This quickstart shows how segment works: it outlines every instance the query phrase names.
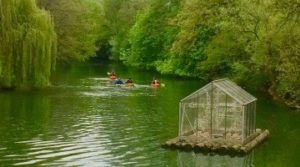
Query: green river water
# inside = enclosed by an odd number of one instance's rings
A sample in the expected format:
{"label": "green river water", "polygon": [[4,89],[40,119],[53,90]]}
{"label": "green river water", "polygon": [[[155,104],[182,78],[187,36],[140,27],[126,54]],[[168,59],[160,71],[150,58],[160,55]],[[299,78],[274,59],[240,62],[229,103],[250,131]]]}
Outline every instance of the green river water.
{"label": "green river water", "polygon": [[[271,134],[270,138],[246,156],[227,156],[215,154],[207,154],[162,149],[159,144],[176,136],[178,131],[178,101],[205,84],[200,81],[159,75],[153,72],[140,71],[117,64],[101,65],[85,64],[83,65],[59,66],[52,80],[52,86],[45,90],[25,92],[18,91],[10,92],[0,92],[0,166],[80,166],[92,167],[119,166],[157,166],[204,167],[293,167],[300,166],[300,113],[291,112],[282,104],[273,101],[270,97],[254,94],[258,98],[257,115],[257,127],[270,130]],[[123,78],[132,77],[137,84],[134,88],[117,87],[111,84],[107,78],[106,73],[113,68],[119,76]],[[148,85],[154,75],[167,86],[163,88],[153,89]]]}

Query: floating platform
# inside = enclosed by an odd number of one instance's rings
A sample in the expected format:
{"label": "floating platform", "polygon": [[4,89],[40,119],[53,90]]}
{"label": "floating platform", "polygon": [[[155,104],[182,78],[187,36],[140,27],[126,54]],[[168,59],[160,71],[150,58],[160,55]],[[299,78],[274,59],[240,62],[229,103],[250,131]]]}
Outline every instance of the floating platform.
{"label": "floating platform", "polygon": [[256,132],[249,137],[243,142],[242,143],[239,135],[235,134],[226,134],[226,139],[222,138],[215,138],[211,139],[209,136],[208,132],[203,132],[199,131],[195,133],[188,136],[177,137],[169,140],[163,144],[162,145],[163,148],[179,149],[191,151],[193,150],[196,151],[208,151],[224,153],[247,153],[260,143],[264,141],[269,135],[269,130],[265,129],[267,130],[256,129]]}

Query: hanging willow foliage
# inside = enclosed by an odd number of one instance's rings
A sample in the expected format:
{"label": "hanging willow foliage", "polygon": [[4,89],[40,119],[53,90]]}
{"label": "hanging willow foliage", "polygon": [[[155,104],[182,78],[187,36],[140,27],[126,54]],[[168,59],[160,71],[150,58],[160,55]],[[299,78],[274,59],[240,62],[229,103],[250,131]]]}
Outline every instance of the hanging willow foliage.
{"label": "hanging willow foliage", "polygon": [[47,11],[39,9],[36,5],[36,0],[0,0],[0,88],[12,88],[19,87],[17,88],[43,87],[49,85],[49,80],[51,72],[54,68],[55,64],[56,46],[56,34],[54,30],[54,25],[51,16]]}

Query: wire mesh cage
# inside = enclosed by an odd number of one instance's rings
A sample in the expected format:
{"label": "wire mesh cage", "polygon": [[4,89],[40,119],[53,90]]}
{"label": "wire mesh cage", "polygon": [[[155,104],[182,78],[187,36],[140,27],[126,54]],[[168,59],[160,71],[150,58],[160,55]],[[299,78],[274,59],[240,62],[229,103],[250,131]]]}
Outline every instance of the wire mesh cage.
{"label": "wire mesh cage", "polygon": [[180,101],[179,118],[179,136],[194,136],[194,140],[220,139],[231,140],[242,143],[255,132],[255,122],[256,100],[258,100],[233,82],[227,79],[219,79],[221,80],[216,80],[206,85]]}

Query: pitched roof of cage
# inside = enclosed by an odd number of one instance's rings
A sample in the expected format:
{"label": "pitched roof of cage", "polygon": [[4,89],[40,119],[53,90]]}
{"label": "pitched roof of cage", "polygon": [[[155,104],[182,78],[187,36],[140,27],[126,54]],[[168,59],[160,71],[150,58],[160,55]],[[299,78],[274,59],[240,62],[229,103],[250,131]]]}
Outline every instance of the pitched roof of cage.
{"label": "pitched roof of cage", "polygon": [[239,86],[233,82],[228,79],[220,79],[211,82],[193,93],[181,100],[182,101],[184,101],[193,97],[211,90],[212,86],[212,85],[217,87],[227,94],[228,95],[237,101],[242,104],[247,104],[257,100],[256,98],[247,92]]}

